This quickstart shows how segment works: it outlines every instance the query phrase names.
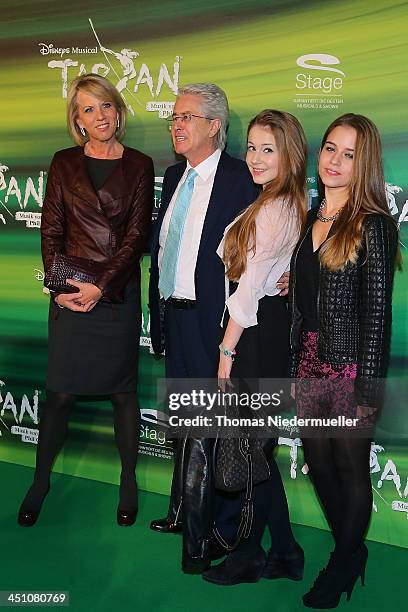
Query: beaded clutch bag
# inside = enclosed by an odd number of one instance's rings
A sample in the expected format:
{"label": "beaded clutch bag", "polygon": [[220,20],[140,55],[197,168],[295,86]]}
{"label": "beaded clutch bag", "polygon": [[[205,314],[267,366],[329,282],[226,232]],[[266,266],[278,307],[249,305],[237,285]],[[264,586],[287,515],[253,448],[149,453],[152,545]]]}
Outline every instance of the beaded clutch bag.
{"label": "beaded clutch bag", "polygon": [[100,262],[96,262],[92,260],[63,254],[55,252],[52,264],[45,275],[44,286],[51,291],[58,293],[77,293],[79,289],[66,283],[66,279],[72,279],[79,282],[96,284],[97,279],[102,273],[104,268],[104,264]]}

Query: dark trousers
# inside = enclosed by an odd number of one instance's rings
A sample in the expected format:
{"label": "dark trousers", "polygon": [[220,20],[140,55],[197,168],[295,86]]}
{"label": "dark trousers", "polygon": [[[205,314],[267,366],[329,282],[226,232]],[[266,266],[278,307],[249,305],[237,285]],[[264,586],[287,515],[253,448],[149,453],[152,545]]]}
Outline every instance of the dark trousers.
{"label": "dark trousers", "polygon": [[[168,517],[172,521],[183,522],[183,550],[190,558],[202,558],[207,552],[212,529],[214,496],[212,482],[212,454],[213,440],[191,437],[177,440],[175,446],[175,460]],[[199,326],[197,309],[178,310],[171,303],[167,303],[165,315],[165,344],[166,348],[165,361],[167,378],[214,378],[218,364],[215,359],[209,356],[204,346]]]}

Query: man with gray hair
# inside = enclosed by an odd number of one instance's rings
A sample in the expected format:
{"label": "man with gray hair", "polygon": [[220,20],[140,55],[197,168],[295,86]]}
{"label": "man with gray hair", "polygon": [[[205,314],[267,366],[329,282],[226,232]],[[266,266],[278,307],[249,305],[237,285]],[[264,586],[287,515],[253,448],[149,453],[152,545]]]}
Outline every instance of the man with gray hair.
{"label": "man with gray hair", "polygon": [[[239,213],[256,199],[258,191],[244,162],[231,157],[224,151],[229,114],[227,96],[217,85],[206,83],[186,85],[179,92],[170,120],[173,145],[176,154],[184,156],[186,161],[169,167],[164,176],[160,211],[153,232],[151,248],[151,276],[149,293],[152,347],[156,354],[163,353],[159,300],[165,305],[164,312],[165,366],[167,378],[215,378],[217,374],[222,329],[220,325],[225,303],[225,287],[224,266],[216,251],[226,227]],[[214,497],[211,484],[211,439],[189,438],[178,441],[177,445],[170,503],[167,518],[152,521],[151,528],[164,533],[183,532],[183,547],[182,568],[185,573],[200,573],[209,566]]]}

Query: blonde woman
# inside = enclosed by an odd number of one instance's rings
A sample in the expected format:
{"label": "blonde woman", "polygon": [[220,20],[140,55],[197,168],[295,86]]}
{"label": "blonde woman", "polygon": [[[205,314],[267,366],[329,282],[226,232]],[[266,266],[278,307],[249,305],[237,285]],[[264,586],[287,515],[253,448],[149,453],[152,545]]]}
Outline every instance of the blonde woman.
{"label": "blonde woman", "polygon": [[113,404],[115,437],[121,459],[120,496],[116,519],[123,527],[134,523],[137,510],[137,488],[135,476],[140,420],[136,393],[139,339],[141,319],[139,262],[148,236],[153,198],[154,175],[152,160],[142,153],[120,144],[125,131],[126,107],[116,88],[106,78],[89,73],[74,79],[69,91],[67,111],[68,129],[76,146],[56,153],[50,167],[42,215],[41,233],[43,262],[46,274],[50,270],[56,253],[91,260],[100,264],[101,270],[95,284],[65,279],[75,292],[55,293],[51,297],[49,315],[48,365],[46,384],[47,396],[41,419],[34,480],[21,506],[18,517],[19,524],[28,527],[36,522],[49,489],[52,464],[64,442],[70,410],[77,396],[107,395]]}
{"label": "blonde woman", "polygon": [[[228,226],[218,252],[225,264],[227,279],[232,283],[232,292],[226,300],[228,319],[220,349],[218,377],[227,381],[232,376],[239,379],[282,378],[288,376],[289,364],[289,322],[286,301],[279,296],[280,289],[276,285],[281,276],[287,269],[306,214],[306,143],[303,130],[296,118],[289,113],[267,109],[258,114],[248,126],[246,161],[255,183],[263,188],[257,200]],[[202,574],[206,580],[225,585],[258,581],[262,575],[269,578],[289,577],[298,581],[303,575],[304,552],[295,541],[290,526],[287,503],[280,474],[272,454],[278,440],[266,440],[264,449],[269,460],[271,475],[268,480],[253,487],[254,515],[250,537],[242,540],[238,546],[220,565],[211,568]],[[260,542],[267,520],[272,534],[272,547],[267,558]],[[229,502],[238,505],[244,502],[241,494]]]}

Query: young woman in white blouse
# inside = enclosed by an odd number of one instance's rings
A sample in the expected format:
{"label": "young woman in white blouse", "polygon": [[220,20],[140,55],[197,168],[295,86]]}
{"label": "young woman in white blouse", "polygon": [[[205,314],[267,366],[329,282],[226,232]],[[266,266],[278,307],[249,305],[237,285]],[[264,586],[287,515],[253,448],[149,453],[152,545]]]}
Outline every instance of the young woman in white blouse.
{"label": "young woman in white blouse", "polygon": [[[218,377],[227,381],[232,377],[238,379],[285,378],[289,374],[289,323],[286,300],[279,296],[278,280],[289,267],[290,259],[306,215],[306,141],[302,127],[295,117],[288,113],[268,109],[261,112],[249,123],[246,161],[255,183],[263,187],[256,201],[243,212],[226,230],[218,251],[224,262],[232,291],[226,302],[229,317],[220,351]],[[226,585],[244,582],[256,582],[260,577],[302,579],[304,556],[291,531],[287,503],[281,477],[272,454],[278,440],[270,438],[264,446],[270,464],[271,478],[255,486],[253,491],[254,515],[251,533],[222,563],[207,570],[202,576],[208,581]],[[267,556],[260,543],[267,521],[272,535],[272,547]]]}

